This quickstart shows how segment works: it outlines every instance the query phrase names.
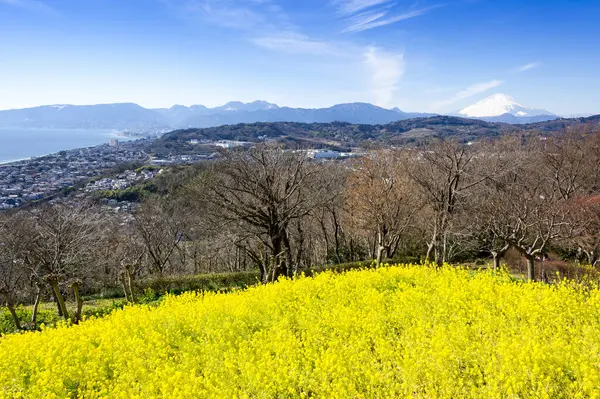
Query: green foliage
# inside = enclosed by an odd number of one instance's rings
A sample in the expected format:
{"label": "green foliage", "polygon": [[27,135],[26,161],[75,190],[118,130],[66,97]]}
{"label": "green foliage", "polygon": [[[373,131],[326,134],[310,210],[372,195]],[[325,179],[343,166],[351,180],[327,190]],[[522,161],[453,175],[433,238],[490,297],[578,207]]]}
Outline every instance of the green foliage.
{"label": "green foliage", "polygon": [[84,319],[92,317],[102,317],[112,313],[114,310],[121,309],[127,304],[127,300],[121,299],[123,300],[115,300],[110,304],[105,306],[94,308],[88,309],[84,309],[83,314]]}
{"label": "green foliage", "polygon": [[150,288],[146,288],[141,295],[139,295],[137,299],[138,303],[143,304],[149,304],[157,301],[160,297],[160,296],[154,289]]}
{"label": "green foliage", "polygon": [[259,281],[259,276],[258,272],[250,271],[252,272],[223,273],[177,276],[165,276],[139,282],[138,286],[142,287],[146,290],[150,289],[153,292],[162,294],[165,293],[178,294],[189,291],[230,291],[236,289],[242,289],[255,284]]}
{"label": "green foliage", "polygon": [[[64,320],[59,317],[54,303],[42,303],[39,308],[37,318],[37,325],[33,326],[31,322],[32,312],[32,306],[17,306],[16,311],[18,316],[24,329],[29,330],[38,330],[42,324],[46,327],[53,327]],[[107,301],[99,300],[92,300],[84,304],[83,313],[84,320],[91,317],[102,317],[108,315],[117,309],[121,309],[128,303],[123,299],[118,300]],[[7,334],[15,332],[15,325],[8,309],[0,307],[0,335]],[[70,304],[69,309],[72,313],[74,304]]]}
{"label": "green foliage", "polygon": [[[0,306],[0,335],[11,333],[15,332],[16,326],[15,328],[14,322],[10,313],[6,308]],[[37,317],[38,325],[42,324],[49,325],[54,325],[59,318],[55,311],[48,309],[39,309]],[[21,322],[23,328],[30,329],[35,329],[30,322],[32,314],[31,307],[17,306],[16,312]]]}
{"label": "green foliage", "polygon": [[135,170],[136,173],[139,173],[145,170],[150,171],[158,171],[162,169],[163,168],[162,166],[154,165],[145,165],[136,169]]}
{"label": "green foliage", "polygon": [[99,190],[94,193],[95,198],[100,198],[113,199],[119,201],[139,202],[144,200],[157,191],[157,187],[153,183],[149,182],[148,183],[140,184],[121,190]]}

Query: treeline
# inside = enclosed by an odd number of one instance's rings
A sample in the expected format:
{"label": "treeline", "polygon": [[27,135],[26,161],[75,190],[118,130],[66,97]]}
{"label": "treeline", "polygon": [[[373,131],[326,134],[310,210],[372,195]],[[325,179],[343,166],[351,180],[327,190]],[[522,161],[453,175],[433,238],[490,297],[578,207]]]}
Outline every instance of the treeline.
{"label": "treeline", "polygon": [[[401,257],[441,263],[490,258],[495,268],[511,247],[525,260],[527,279],[548,279],[542,268],[536,268],[536,259],[543,259],[549,251],[559,252],[568,259],[598,266],[600,253],[600,131],[581,127],[548,137],[518,135],[468,144],[441,139],[418,147],[373,151],[363,158],[337,162],[319,162],[307,157],[305,152],[266,146],[253,149],[226,152],[221,160],[206,162],[162,177],[161,187],[148,195],[131,216],[115,213],[93,204],[65,202],[0,215],[0,294],[19,329],[23,324],[14,309],[20,304],[34,304],[30,326],[36,326],[36,311],[41,300],[53,300],[63,318],[80,321],[83,295],[118,285],[129,301],[136,302],[141,280],[207,273],[257,271],[261,282],[268,284],[282,275],[291,276],[319,265],[371,260],[377,263]],[[72,297],[77,303],[75,314],[69,314],[64,300]]]}

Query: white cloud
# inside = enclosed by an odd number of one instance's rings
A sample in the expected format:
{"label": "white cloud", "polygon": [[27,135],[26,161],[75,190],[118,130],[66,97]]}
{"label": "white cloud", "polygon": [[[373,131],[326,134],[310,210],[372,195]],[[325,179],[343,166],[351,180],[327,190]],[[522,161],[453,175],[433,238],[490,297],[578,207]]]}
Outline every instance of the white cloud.
{"label": "white cloud", "polygon": [[350,15],[368,8],[372,7],[391,3],[391,0],[335,0],[331,3],[337,7],[340,13],[346,15]]}
{"label": "white cloud", "polygon": [[260,31],[280,29],[289,25],[288,18],[281,7],[276,4],[271,0],[161,0],[183,18],[189,19],[190,18],[204,22],[228,28],[239,30],[254,31],[258,30]]}
{"label": "white cloud", "polygon": [[446,100],[435,102],[431,105],[432,110],[436,110],[448,106],[460,101],[471,97],[476,95],[487,91],[491,89],[499,86],[503,84],[504,82],[500,80],[491,80],[491,81],[474,84],[458,92],[452,97]]}
{"label": "white cloud", "polygon": [[515,68],[514,72],[523,72],[539,67],[541,64],[538,62],[533,62],[521,66],[517,68]]}
{"label": "white cloud", "polygon": [[264,36],[253,39],[252,42],[257,45],[269,49],[282,51],[290,53],[303,54],[322,55],[326,54],[333,55],[341,55],[331,43],[313,39],[307,36],[293,32],[283,32],[269,36]]}
{"label": "white cloud", "polygon": [[375,104],[383,107],[387,107],[391,106],[399,82],[404,72],[405,66],[403,54],[393,54],[374,47],[368,47],[364,53],[364,63],[369,69],[371,76],[371,93]]}
{"label": "white cloud", "polygon": [[420,16],[437,7],[435,7],[430,7],[411,11],[395,15],[388,18],[385,18],[388,13],[386,11],[380,12],[367,12],[359,14],[349,19],[348,18],[349,25],[342,32],[358,32],[397,23],[408,19]]}
{"label": "white cloud", "polygon": [[395,1],[387,0],[331,0],[330,4],[337,8],[338,14],[345,18],[346,27],[341,32],[358,32],[393,24],[405,20],[423,15],[436,8],[440,7],[440,5],[418,8],[411,7],[402,11],[395,11],[397,4]]}
{"label": "white cloud", "polygon": [[183,8],[185,12],[191,15],[198,15],[207,21],[221,26],[239,29],[247,29],[265,22],[263,14],[255,9],[254,4],[248,4],[244,2],[228,1],[220,1],[206,0],[204,1],[189,1],[184,3]]}

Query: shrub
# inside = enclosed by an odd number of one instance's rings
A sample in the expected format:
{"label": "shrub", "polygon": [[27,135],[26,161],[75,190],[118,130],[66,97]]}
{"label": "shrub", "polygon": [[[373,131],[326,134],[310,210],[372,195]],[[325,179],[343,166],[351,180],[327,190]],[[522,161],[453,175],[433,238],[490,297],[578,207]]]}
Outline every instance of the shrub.
{"label": "shrub", "polygon": [[230,291],[236,289],[242,289],[255,284],[259,281],[259,276],[258,272],[250,271],[252,272],[222,273],[159,277],[147,280],[141,281],[137,283],[138,290],[142,291],[146,289],[150,289],[159,294],[169,293],[172,294],[178,294],[190,291]]}

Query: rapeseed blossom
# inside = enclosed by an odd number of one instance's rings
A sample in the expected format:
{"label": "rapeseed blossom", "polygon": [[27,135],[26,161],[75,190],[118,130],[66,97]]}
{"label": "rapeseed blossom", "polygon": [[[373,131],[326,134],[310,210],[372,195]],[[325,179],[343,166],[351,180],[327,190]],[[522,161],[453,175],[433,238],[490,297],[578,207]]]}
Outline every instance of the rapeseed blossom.
{"label": "rapeseed blossom", "polygon": [[513,281],[507,276],[447,267],[435,269],[424,266],[404,265],[336,274],[327,272],[313,278],[283,279],[276,283],[229,294],[193,293],[168,297],[159,307],[131,306],[104,318],[88,320],[77,326],[62,326],[36,333],[6,336],[0,339],[0,397],[5,398],[323,398],[526,398],[583,398],[600,396],[600,290],[567,282],[553,286]]}

